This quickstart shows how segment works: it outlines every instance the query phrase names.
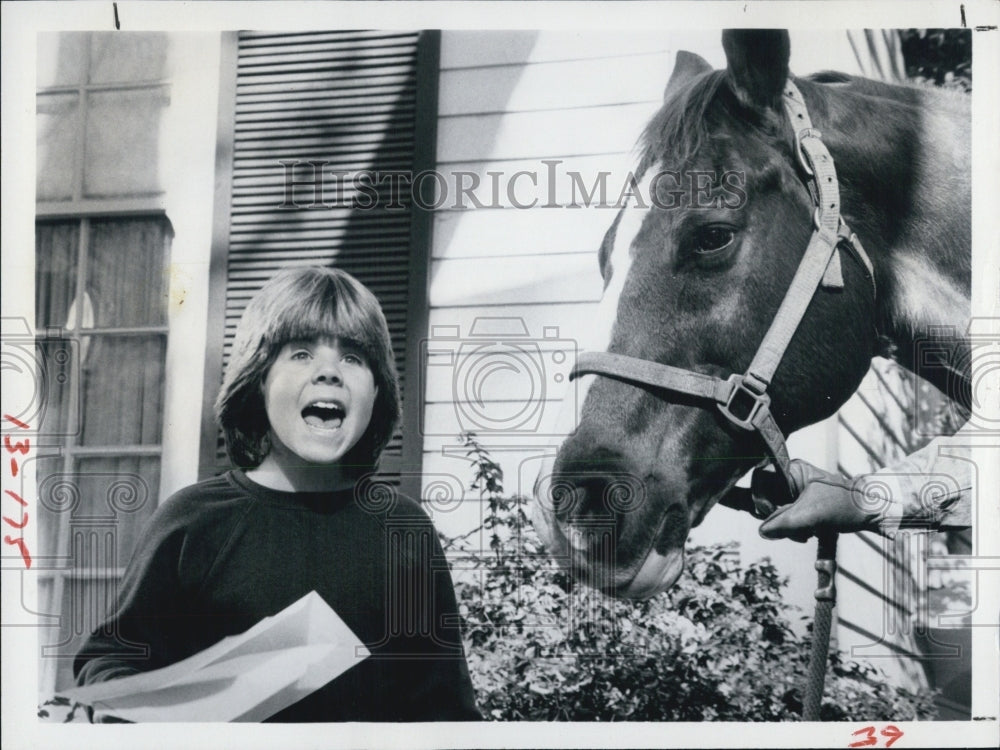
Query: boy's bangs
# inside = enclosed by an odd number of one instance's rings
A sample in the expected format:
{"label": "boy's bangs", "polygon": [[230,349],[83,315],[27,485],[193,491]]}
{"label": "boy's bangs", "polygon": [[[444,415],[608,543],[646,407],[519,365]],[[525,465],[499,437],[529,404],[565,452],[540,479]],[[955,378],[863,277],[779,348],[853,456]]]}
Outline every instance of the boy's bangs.
{"label": "boy's bangs", "polygon": [[309,340],[325,337],[336,338],[348,342],[363,352],[370,361],[377,358],[380,327],[363,299],[358,299],[351,289],[341,285],[328,284],[323,289],[311,290],[316,293],[294,300],[284,306],[272,321],[267,337],[272,348],[276,350],[290,341]]}

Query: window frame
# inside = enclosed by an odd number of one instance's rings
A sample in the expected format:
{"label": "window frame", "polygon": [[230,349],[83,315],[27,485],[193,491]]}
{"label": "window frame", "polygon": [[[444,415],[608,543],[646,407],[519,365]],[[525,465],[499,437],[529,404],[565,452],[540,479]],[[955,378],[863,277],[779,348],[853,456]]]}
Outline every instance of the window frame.
{"label": "window frame", "polygon": [[[174,231],[165,209],[166,194],[163,189],[104,197],[84,197],[84,180],[86,161],[85,141],[90,93],[142,90],[171,93],[171,82],[161,78],[105,83],[88,83],[89,73],[80,83],[37,87],[36,99],[52,94],[76,93],[80,115],[74,136],[72,196],[65,200],[35,200],[35,228],[55,221],[71,221],[79,224],[75,264],[74,318],[59,329],[59,339],[67,340],[74,351],[80,352],[85,339],[133,337],[161,338],[164,355],[164,378],[160,386],[161,405],[166,395],[166,354],[169,343],[169,320],[165,318],[162,325],[83,327],[91,245],[91,224],[97,220],[123,220],[146,219],[164,222],[164,256],[167,264]],[[65,620],[73,614],[63,610],[67,586],[75,582],[82,585],[78,596],[94,597],[83,587],[111,579],[121,580],[125,568],[119,540],[115,539],[116,567],[74,567],[73,528],[67,513],[54,515],[56,526],[54,531],[56,563],[38,570],[39,592],[49,583],[45,610],[55,615],[52,642],[43,639],[39,677],[39,695],[51,695],[56,689],[61,667],[71,656],[63,651],[69,642],[59,640],[66,632],[72,640],[75,626]],[[164,434],[167,427],[165,419],[161,420],[159,439],[155,444],[83,445],[82,394],[83,380],[80,374],[77,385],[68,389],[66,411],[70,418],[78,420],[75,430],[68,430],[44,448],[58,450],[61,472],[66,475],[78,474],[80,460],[109,458],[155,458],[158,463],[156,474],[162,483]],[[89,36],[85,63],[90,69],[93,32],[63,32],[59,34],[84,33]],[[52,339],[50,332],[38,330],[35,335],[38,345]],[[47,477],[41,475],[35,478],[39,488]],[[158,498],[160,485],[154,489]]]}

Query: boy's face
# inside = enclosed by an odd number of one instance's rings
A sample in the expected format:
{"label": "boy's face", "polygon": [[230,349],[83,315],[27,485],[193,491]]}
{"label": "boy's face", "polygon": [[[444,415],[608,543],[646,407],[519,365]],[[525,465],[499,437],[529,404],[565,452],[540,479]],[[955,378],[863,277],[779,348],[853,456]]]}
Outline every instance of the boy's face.
{"label": "boy's face", "polygon": [[271,458],[279,463],[302,464],[335,464],[360,440],[369,424],[377,392],[374,377],[361,351],[341,339],[324,337],[315,340],[289,342],[281,350],[268,371],[263,386],[265,406],[270,426]]}

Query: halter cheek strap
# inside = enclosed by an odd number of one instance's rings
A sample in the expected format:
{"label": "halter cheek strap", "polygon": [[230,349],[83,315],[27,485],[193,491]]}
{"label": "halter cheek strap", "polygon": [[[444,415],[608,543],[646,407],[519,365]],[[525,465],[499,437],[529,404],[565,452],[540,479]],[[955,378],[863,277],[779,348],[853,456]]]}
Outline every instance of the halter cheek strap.
{"label": "halter cheek strap", "polygon": [[[580,355],[570,375],[571,379],[587,374],[601,375],[640,385],[647,385],[713,402],[730,423],[744,430],[756,432],[764,442],[771,461],[783,477],[791,500],[799,493],[789,468],[790,462],[784,436],[770,409],[771,400],[767,390],[786,350],[820,284],[841,289],[844,284],[837,248],[847,245],[867,269],[875,294],[872,264],[857,238],[847,227],[840,215],[839,189],[833,160],[822,141],[820,132],[813,128],[801,93],[790,79],[786,85],[783,99],[786,113],[795,131],[795,152],[801,169],[809,178],[809,188],[815,206],[813,233],[789,288],[747,371],[724,379],[672,366],[610,352],[587,352]],[[755,498],[757,516],[768,516],[775,508],[765,498]]]}

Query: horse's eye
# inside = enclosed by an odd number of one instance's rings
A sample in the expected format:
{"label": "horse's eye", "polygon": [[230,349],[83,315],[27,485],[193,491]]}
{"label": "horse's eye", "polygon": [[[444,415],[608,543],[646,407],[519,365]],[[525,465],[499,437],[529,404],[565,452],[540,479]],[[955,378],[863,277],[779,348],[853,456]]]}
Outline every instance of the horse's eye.
{"label": "horse's eye", "polygon": [[734,231],[728,227],[710,226],[702,229],[698,232],[695,238],[694,247],[695,252],[702,254],[710,254],[722,250],[728,246],[733,242],[735,235]]}

